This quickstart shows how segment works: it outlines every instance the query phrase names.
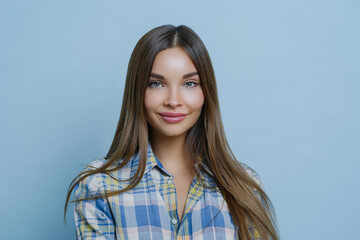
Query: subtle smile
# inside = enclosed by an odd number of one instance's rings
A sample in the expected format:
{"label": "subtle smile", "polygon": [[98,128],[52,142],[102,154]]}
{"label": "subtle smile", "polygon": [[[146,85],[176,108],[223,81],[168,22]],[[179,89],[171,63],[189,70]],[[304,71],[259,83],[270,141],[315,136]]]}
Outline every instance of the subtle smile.
{"label": "subtle smile", "polygon": [[182,121],[184,118],[185,120],[186,114],[180,113],[164,112],[161,113],[159,113],[159,114],[163,120],[169,123],[176,123]]}

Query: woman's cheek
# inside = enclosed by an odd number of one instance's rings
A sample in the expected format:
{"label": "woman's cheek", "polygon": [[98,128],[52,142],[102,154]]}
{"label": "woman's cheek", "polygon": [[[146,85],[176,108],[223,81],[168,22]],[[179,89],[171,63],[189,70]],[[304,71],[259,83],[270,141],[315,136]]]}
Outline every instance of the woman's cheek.
{"label": "woman's cheek", "polygon": [[195,109],[196,108],[201,108],[204,102],[204,96],[202,90],[198,89],[194,94],[194,92],[190,94],[184,98],[187,101],[188,105]]}
{"label": "woman's cheek", "polygon": [[154,108],[158,104],[159,98],[159,94],[156,94],[155,91],[151,90],[147,91],[146,92],[144,102],[145,108],[149,110],[150,109]]}

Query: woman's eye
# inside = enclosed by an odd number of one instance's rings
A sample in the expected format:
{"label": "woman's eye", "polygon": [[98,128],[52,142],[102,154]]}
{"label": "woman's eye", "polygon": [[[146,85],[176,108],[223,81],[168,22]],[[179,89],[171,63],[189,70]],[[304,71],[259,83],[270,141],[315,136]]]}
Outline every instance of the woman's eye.
{"label": "woman's eye", "polygon": [[161,86],[162,84],[160,82],[156,81],[151,81],[148,86],[153,88],[157,88]]}
{"label": "woman's eye", "polygon": [[186,81],[185,86],[191,88],[196,86],[198,84],[196,82],[190,81],[191,82],[187,82]]}

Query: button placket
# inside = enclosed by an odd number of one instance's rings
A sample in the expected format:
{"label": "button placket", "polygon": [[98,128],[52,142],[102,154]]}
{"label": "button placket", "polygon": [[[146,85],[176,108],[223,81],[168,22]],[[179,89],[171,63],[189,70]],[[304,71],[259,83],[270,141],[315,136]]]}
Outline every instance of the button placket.
{"label": "button placket", "polygon": [[176,204],[176,208],[171,210],[171,220],[170,218],[171,223],[178,232],[178,223],[179,223],[177,215],[177,208],[176,195],[176,191],[175,186],[173,181],[173,177],[169,177],[167,180],[167,181],[169,188],[169,194],[173,196],[171,196],[169,197],[169,201],[170,199],[174,199],[168,204],[172,205],[174,203],[172,202],[173,200]]}
{"label": "button placket", "polygon": [[171,221],[171,222],[173,225],[177,224],[178,220],[176,218],[172,218]]}

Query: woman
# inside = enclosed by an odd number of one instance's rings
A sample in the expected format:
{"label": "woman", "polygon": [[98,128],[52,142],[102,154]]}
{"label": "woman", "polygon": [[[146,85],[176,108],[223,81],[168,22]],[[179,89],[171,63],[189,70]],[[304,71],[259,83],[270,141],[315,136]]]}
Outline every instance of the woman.
{"label": "woman", "polygon": [[232,153],[226,139],[221,120],[214,72],[208,52],[197,34],[185,26],[164,25],[153,29],[144,35],[137,44],[132,54],[129,64],[120,118],[112,144],[106,157],[95,161],[76,178],[70,185],[65,207],[65,213],[71,192],[75,190],[76,199],[75,214],[78,239],[264,239],[278,239],[273,219],[271,202],[260,186],[260,182],[255,172],[245,165],[238,162]]}

